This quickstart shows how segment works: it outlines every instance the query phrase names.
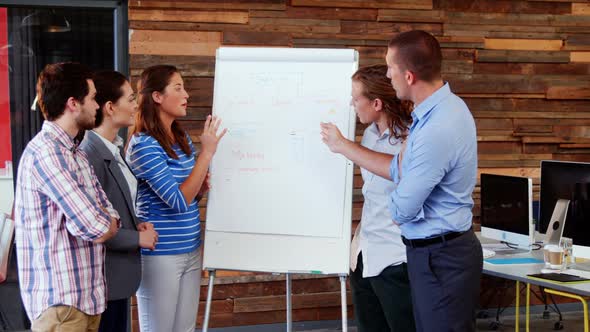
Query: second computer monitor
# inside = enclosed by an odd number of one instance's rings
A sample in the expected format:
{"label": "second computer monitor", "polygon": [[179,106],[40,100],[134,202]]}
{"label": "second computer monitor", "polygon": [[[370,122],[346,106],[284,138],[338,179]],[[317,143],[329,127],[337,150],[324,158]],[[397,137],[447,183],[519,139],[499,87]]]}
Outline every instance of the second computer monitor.
{"label": "second computer monitor", "polygon": [[532,219],[532,180],[529,178],[499,175],[489,174],[481,174],[481,236],[493,239],[511,244],[520,248],[529,250],[533,241],[534,232]]}
{"label": "second computer monitor", "polygon": [[563,237],[573,238],[574,250],[574,256],[579,257],[590,258],[590,163],[555,161],[541,161],[541,168],[540,197],[540,231],[546,231],[556,203],[560,199],[565,199],[570,201],[563,231]]}

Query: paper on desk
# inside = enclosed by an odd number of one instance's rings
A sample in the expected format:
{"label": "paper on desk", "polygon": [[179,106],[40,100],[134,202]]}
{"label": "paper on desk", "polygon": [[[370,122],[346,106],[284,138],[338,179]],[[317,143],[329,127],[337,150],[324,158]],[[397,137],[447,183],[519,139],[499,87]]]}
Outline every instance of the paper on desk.
{"label": "paper on desk", "polygon": [[534,264],[543,263],[543,261],[539,259],[528,257],[522,257],[516,258],[512,257],[510,258],[495,258],[485,259],[484,262],[496,265],[518,264]]}
{"label": "paper on desk", "polygon": [[485,243],[487,244],[482,244],[482,248],[494,251],[496,254],[503,255],[514,255],[528,253],[529,251],[524,249],[514,248],[508,247],[506,244],[502,243]]}
{"label": "paper on desk", "polygon": [[502,243],[499,243],[495,242],[497,243],[482,243],[482,247],[486,249],[492,250],[496,250],[511,249],[505,245],[507,244]]}
{"label": "paper on desk", "polygon": [[590,279],[590,271],[569,268],[563,271],[564,273],[574,275],[583,278]]}

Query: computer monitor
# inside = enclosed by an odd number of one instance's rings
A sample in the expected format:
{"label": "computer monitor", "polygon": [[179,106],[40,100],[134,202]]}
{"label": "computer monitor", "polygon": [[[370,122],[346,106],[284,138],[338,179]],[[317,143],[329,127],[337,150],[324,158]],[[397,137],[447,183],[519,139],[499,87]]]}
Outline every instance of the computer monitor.
{"label": "computer monitor", "polygon": [[539,219],[540,223],[540,231],[546,231],[556,203],[558,199],[565,199],[570,200],[569,208],[567,213],[562,236],[572,238],[573,242],[573,255],[577,257],[590,258],[590,163],[555,161],[541,161],[540,203]]}
{"label": "computer monitor", "polygon": [[532,180],[529,178],[489,174],[481,174],[481,236],[493,239],[511,244],[521,249],[530,250],[532,245],[534,232],[532,219]]}

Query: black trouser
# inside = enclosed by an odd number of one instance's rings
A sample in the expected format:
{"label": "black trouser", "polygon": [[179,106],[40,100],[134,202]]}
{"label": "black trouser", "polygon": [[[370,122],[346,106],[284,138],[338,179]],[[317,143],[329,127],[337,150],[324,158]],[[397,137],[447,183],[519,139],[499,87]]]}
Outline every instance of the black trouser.
{"label": "black trouser", "polygon": [[128,322],[130,307],[129,303],[129,299],[121,299],[117,300],[108,301],[106,310],[102,313],[99,328],[99,332],[128,332]]}
{"label": "black trouser", "polygon": [[30,323],[28,319],[22,303],[19,286],[18,282],[5,282],[0,285],[0,331],[20,331],[28,329],[30,327]]}
{"label": "black trouser", "polygon": [[475,331],[475,313],[479,300],[479,293],[483,262],[481,244],[471,229],[460,236],[451,240],[429,245],[424,247],[407,247],[408,270],[411,283],[414,314],[418,331],[431,332],[464,332]]}
{"label": "black trouser", "polygon": [[0,284],[0,331],[15,331],[26,330],[30,328],[30,322],[24,308],[21,296],[18,278],[16,251],[16,246],[13,244],[9,259],[7,270],[7,277],[6,281]]}
{"label": "black trouser", "polygon": [[364,278],[362,276],[363,266],[362,255],[359,253],[356,271],[351,271],[350,280],[356,321],[358,326],[359,332],[407,332],[415,331],[415,325],[413,316],[409,281],[406,263],[388,267],[377,276]]}

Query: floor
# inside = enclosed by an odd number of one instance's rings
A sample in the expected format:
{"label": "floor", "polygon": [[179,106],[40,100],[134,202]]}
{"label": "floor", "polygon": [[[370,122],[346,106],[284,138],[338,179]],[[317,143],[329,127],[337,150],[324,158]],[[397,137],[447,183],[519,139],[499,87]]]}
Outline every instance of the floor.
{"label": "floor", "polygon": [[[581,305],[573,304],[559,305],[563,312],[563,320],[560,325],[558,322],[558,314],[551,312],[548,318],[543,318],[543,306],[532,307],[530,330],[535,332],[554,331],[556,326],[561,327],[560,331],[576,332],[580,332],[584,330],[583,314],[581,310]],[[515,331],[514,311],[503,314],[500,318],[500,324],[495,323],[495,311],[485,311],[482,316],[489,316],[477,319],[477,331]],[[326,321],[322,322],[297,322],[293,324],[293,331],[306,332],[329,332],[342,331],[340,321]],[[286,324],[268,324],[264,325],[235,327],[220,328],[208,329],[213,332],[280,332],[286,331]],[[521,314],[519,327],[521,331],[524,331],[525,324],[524,315]],[[348,332],[358,332],[357,328],[354,326],[354,322],[350,322]],[[201,332],[198,328],[195,332]]]}

